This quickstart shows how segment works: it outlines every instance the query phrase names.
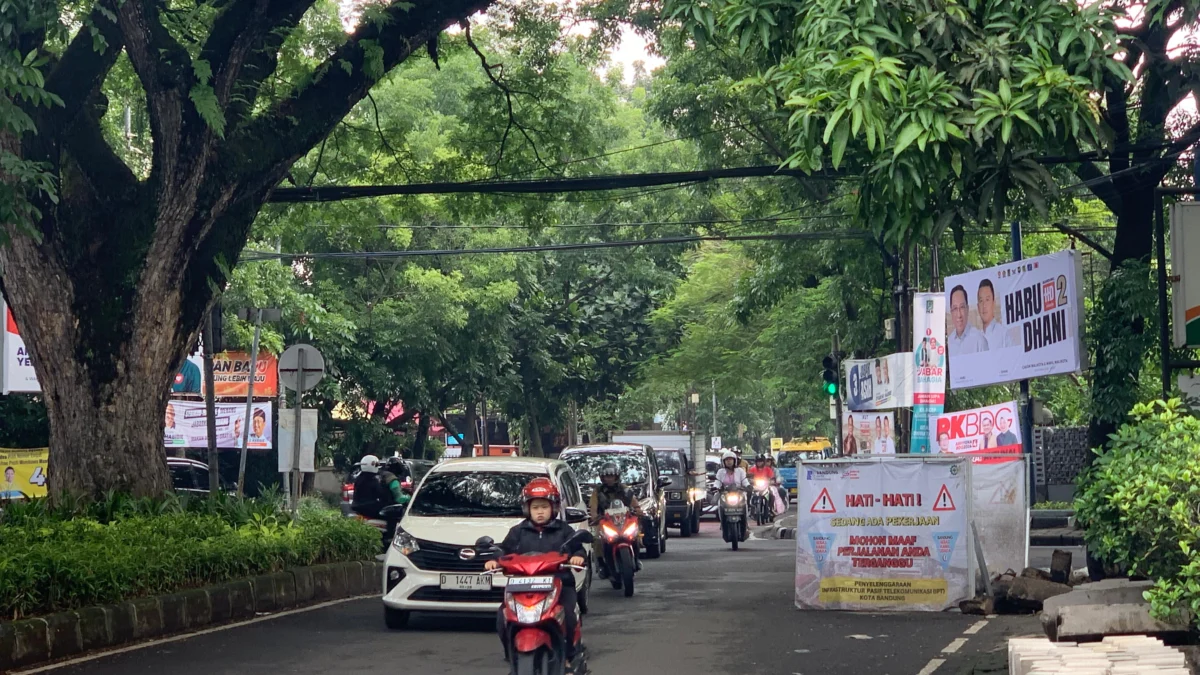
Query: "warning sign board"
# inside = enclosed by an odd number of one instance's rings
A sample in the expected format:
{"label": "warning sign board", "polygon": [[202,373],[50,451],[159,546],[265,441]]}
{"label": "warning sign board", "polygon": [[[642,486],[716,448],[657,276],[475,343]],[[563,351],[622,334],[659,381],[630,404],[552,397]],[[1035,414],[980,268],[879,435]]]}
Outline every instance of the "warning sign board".
{"label": "warning sign board", "polygon": [[870,460],[804,462],[798,473],[798,502],[811,504],[809,511],[800,510],[796,536],[795,603],[802,609],[941,611],[972,595],[974,578],[968,520],[970,508],[970,457],[956,457],[941,459],[888,457]]}
{"label": "warning sign board", "polygon": [[956,507],[953,499],[946,485],[943,484],[934,501],[932,511],[953,511]]}
{"label": "warning sign board", "polygon": [[809,511],[812,513],[836,513],[836,509],[834,505],[833,501],[827,488],[823,488]]}

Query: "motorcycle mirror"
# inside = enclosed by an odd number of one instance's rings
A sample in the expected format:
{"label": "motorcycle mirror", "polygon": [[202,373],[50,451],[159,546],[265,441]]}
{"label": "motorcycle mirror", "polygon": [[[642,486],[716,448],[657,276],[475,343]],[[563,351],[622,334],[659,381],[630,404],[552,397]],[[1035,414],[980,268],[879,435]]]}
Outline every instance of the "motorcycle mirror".
{"label": "motorcycle mirror", "polygon": [[565,512],[565,516],[568,523],[575,524],[587,521],[589,517],[587,512],[585,510],[573,507],[566,507]]}
{"label": "motorcycle mirror", "polygon": [[594,539],[592,533],[586,529],[580,529],[575,531],[562,547],[562,551],[565,552],[572,548],[574,544],[591,544]]}
{"label": "motorcycle mirror", "polygon": [[476,548],[484,549],[493,547],[495,544],[493,538],[487,536],[483,536],[478,539],[475,544]]}

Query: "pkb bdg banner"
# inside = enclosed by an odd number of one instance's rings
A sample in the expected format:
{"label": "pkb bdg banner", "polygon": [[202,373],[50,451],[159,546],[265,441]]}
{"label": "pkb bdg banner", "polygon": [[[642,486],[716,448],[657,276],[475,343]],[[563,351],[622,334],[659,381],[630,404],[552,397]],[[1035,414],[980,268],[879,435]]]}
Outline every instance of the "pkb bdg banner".
{"label": "pkb bdg banner", "polygon": [[970,542],[967,528],[968,484],[966,461],[938,462],[895,459],[874,463],[844,463],[804,464],[799,473],[797,556],[795,602],[800,609],[942,611],[971,596]]}

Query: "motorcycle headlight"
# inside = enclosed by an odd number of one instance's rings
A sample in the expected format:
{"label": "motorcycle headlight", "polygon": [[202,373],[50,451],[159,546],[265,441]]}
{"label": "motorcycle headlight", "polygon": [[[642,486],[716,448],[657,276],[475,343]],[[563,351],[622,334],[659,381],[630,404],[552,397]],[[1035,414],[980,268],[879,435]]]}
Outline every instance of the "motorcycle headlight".
{"label": "motorcycle headlight", "polygon": [[727,493],[724,497],[725,503],[735,506],[740,504],[741,499],[741,495],[738,493]]}
{"label": "motorcycle headlight", "polygon": [[607,539],[614,539],[618,535],[618,531],[606,522],[601,524],[601,528],[602,532]]}
{"label": "motorcycle headlight", "polygon": [[549,610],[558,597],[558,591],[540,596],[530,604],[526,604],[517,598],[515,594],[506,595],[506,602],[508,607],[516,616],[518,624],[536,624],[540,622],[545,612]]}
{"label": "motorcycle headlight", "polygon": [[420,550],[417,540],[401,528],[397,527],[395,535],[393,539],[392,545],[397,551],[406,556],[409,556]]}
{"label": "motorcycle headlight", "polygon": [[632,520],[627,523],[623,531],[624,536],[628,538],[634,538],[637,534],[639,525],[637,520]]}
{"label": "motorcycle headlight", "polygon": [[758,491],[766,491],[768,484],[765,479],[760,479],[755,481],[755,486]]}

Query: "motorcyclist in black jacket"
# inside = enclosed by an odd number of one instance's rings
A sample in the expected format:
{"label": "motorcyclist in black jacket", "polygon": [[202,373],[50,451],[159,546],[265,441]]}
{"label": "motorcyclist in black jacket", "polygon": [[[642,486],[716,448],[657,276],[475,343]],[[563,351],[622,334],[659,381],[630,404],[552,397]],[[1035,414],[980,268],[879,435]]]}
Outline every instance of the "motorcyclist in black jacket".
{"label": "motorcyclist in black jacket", "polygon": [[[547,477],[534,478],[522,491],[523,509],[526,519],[512,527],[499,547],[504,554],[546,553],[559,551],[575,531],[560,516],[561,497],[557,488]],[[573,574],[568,570],[559,570],[558,575],[562,582],[561,605],[565,613],[564,619],[566,634],[573,637],[579,622],[576,587]],[[568,563],[575,566],[585,565],[583,545],[577,542],[568,552],[570,556]],[[503,608],[498,611],[497,629],[507,654],[508,644]],[[569,638],[567,642],[567,659],[569,664],[576,658],[574,641]],[[485,565],[485,569],[492,570],[499,568],[499,562],[490,559]]]}
{"label": "motorcyclist in black jacket", "polygon": [[[589,500],[589,511],[590,521],[593,527],[599,523],[600,518],[613,502],[621,502],[634,515],[640,518],[643,514],[638,498],[631,489],[622,483],[619,467],[613,462],[607,462],[602,467],[599,473],[601,484],[595,488]],[[599,576],[603,579],[608,578],[610,571],[605,561],[609,558],[608,546],[606,542],[603,556],[597,556]],[[641,536],[639,532],[639,545],[634,547],[635,564],[638,571],[643,569],[639,553]],[[604,541],[597,534],[597,541]]]}

